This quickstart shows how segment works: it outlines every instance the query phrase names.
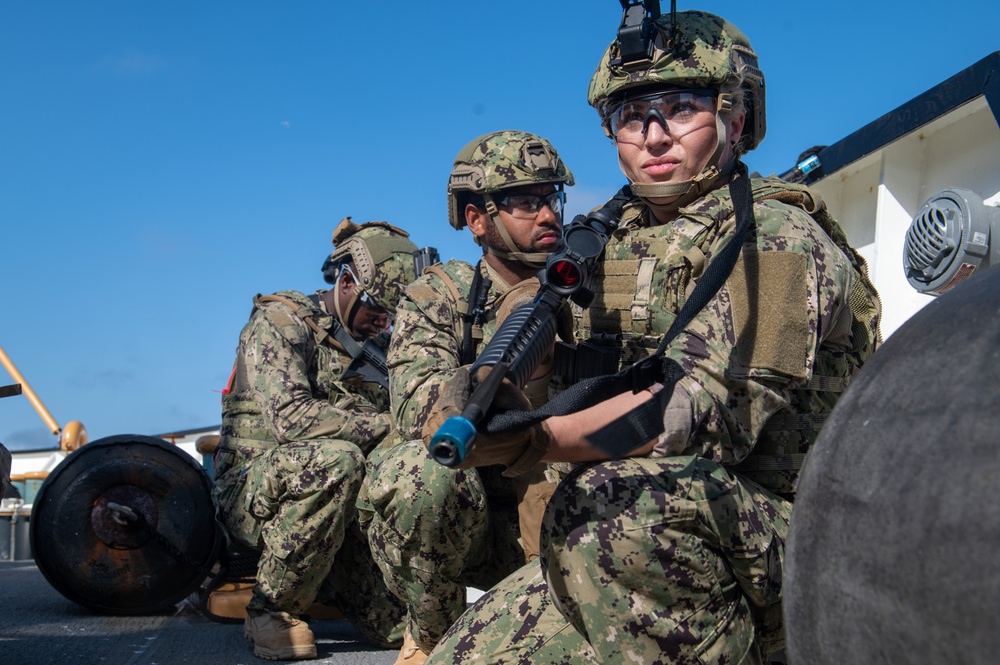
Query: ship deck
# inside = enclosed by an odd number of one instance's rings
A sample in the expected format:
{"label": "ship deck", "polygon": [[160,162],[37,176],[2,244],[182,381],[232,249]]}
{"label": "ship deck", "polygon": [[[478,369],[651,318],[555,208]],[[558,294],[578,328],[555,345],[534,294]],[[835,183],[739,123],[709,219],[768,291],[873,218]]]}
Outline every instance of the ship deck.
{"label": "ship deck", "polygon": [[[193,604],[182,600],[171,613],[146,616],[111,616],[98,614],[65,598],[51,586],[32,560],[0,561],[0,663],[7,665],[34,665],[78,663],[108,665],[169,665],[177,663],[193,663],[199,665],[249,665],[272,662],[255,658],[248,643],[242,638],[242,625],[212,621],[199,612]],[[317,664],[388,665],[395,661],[397,651],[382,650],[364,641],[348,621],[318,620],[309,623],[317,638],[318,659],[306,661],[283,661]]]}

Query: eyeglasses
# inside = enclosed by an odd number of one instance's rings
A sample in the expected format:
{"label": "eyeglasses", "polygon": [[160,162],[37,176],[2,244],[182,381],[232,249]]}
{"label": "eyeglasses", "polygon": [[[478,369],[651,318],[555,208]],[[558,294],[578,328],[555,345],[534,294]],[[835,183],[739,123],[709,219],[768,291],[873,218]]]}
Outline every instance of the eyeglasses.
{"label": "eyeglasses", "polygon": [[693,90],[663,92],[627,99],[611,109],[607,117],[612,134],[616,141],[640,145],[644,142],[650,120],[657,119],[673,138],[678,138],[704,125],[707,119],[714,116],[717,111],[717,92],[709,90]]}
{"label": "eyeglasses", "polygon": [[565,203],[566,195],[564,191],[557,191],[547,195],[521,194],[511,194],[493,199],[497,204],[509,209],[511,215],[516,218],[527,219],[532,219],[538,215],[543,206],[547,206],[556,217],[561,217]]}

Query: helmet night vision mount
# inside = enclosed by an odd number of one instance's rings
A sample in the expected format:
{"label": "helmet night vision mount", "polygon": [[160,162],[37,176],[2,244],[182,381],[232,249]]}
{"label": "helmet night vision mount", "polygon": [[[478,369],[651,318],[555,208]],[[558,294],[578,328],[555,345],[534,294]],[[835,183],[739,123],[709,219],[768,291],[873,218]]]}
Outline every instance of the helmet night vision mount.
{"label": "helmet night vision mount", "polygon": [[[622,20],[617,33],[619,48],[619,57],[612,63],[617,66],[628,65],[640,61],[651,61],[654,53],[655,27],[656,20],[660,15],[660,5],[659,0],[619,0],[623,10]],[[672,1],[672,17],[675,13],[676,3]]]}

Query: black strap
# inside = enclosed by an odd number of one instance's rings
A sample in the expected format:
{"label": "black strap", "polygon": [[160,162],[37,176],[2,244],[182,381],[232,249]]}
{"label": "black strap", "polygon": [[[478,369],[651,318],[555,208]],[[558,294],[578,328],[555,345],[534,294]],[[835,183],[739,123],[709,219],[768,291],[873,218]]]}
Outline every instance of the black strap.
{"label": "black strap", "polygon": [[746,165],[738,161],[729,184],[730,194],[734,204],[737,225],[732,238],[716,255],[712,262],[707,266],[690,297],[683,307],[658,347],[656,355],[662,356],[670,342],[689,325],[693,319],[716,295],[730,275],[739,257],[747,230],[754,224],[753,201]]}
{"label": "black strap", "polygon": [[[352,359],[356,359],[362,356],[363,352],[362,346],[345,330],[336,316],[331,316],[332,322],[328,332],[343,348]],[[308,296],[318,310],[323,311],[320,302],[320,294],[312,294]]]}
{"label": "black strap", "polygon": [[466,303],[466,312],[463,316],[463,339],[460,357],[462,365],[470,364],[476,359],[472,335],[474,327],[481,326],[485,318],[485,305],[492,282],[487,278],[483,278],[482,259],[475,265],[475,271]]}
{"label": "black strap", "polygon": [[746,166],[741,162],[737,162],[729,187],[735,210],[737,225],[732,237],[708,266],[654,354],[630,365],[616,374],[597,377],[578,382],[537,410],[513,410],[493,415],[481,428],[492,434],[518,430],[536,424],[549,417],[569,414],[585,409],[630,390],[637,393],[659,382],[665,386],[654,399],[627,413],[589,437],[590,443],[612,458],[622,457],[639,445],[654,438],[664,431],[663,412],[677,382],[685,373],[673,360],[662,358],[669,343],[685,329],[693,319],[715,296],[728,278],[739,256],[748,229],[754,225],[753,200]]}
{"label": "black strap", "polygon": [[[342,376],[345,379],[360,375],[366,380],[377,383],[388,389],[388,373],[385,350],[375,342],[375,338],[369,339],[360,344],[353,338],[340,322],[336,316],[332,316],[331,326],[328,330],[329,335],[335,339],[352,359],[352,363],[346,368]],[[308,296],[315,306],[322,311],[319,294],[313,294]]]}

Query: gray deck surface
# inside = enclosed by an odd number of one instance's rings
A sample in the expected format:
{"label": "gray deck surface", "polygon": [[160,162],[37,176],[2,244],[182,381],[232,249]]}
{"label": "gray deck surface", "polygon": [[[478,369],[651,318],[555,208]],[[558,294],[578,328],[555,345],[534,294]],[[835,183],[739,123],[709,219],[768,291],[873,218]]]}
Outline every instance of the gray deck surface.
{"label": "gray deck surface", "polygon": [[[0,665],[37,665],[77,663],[92,665],[168,665],[176,663],[192,663],[200,665],[254,665],[271,662],[253,657],[251,648],[243,638],[241,625],[213,622],[183,602],[172,615],[125,617],[99,615],[66,599],[47,582],[32,560],[18,561],[0,561]],[[398,652],[381,650],[365,642],[348,622],[326,620],[309,623],[317,639],[318,659],[306,661],[282,661],[318,664],[392,665]]]}

